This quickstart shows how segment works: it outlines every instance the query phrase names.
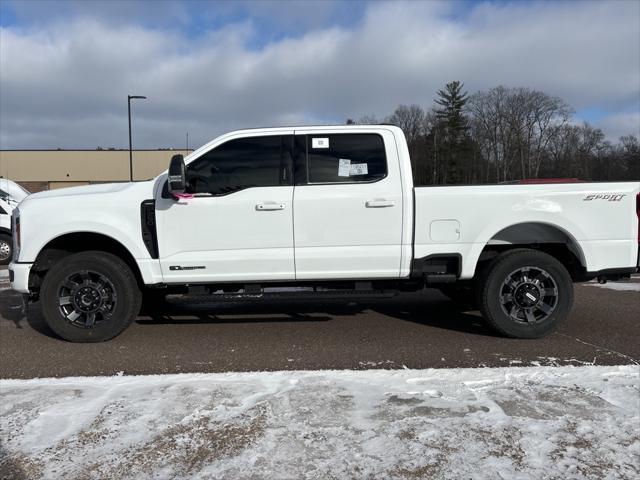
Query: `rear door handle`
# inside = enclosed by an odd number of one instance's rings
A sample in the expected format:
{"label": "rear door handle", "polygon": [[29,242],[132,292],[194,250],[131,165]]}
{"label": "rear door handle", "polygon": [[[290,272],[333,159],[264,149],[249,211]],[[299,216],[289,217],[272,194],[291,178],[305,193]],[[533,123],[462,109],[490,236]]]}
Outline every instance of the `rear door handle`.
{"label": "rear door handle", "polygon": [[280,202],[259,202],[261,203],[257,203],[255,207],[257,211],[265,211],[284,210],[285,208],[285,204]]}
{"label": "rear door handle", "polygon": [[376,200],[371,200],[366,202],[365,204],[366,208],[379,208],[392,207],[395,205],[395,201],[388,200],[384,199],[374,199]]}

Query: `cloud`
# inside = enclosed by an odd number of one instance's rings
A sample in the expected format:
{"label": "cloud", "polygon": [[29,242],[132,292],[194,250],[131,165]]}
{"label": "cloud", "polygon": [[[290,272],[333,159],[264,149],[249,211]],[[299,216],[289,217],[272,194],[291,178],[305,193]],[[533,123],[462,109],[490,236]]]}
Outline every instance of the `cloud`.
{"label": "cloud", "polygon": [[621,136],[628,135],[634,135],[640,138],[640,112],[636,111],[637,112],[623,112],[609,115],[596,122],[594,122],[596,126],[606,132],[611,140],[618,140]]}
{"label": "cloud", "polygon": [[[325,23],[336,11],[324,12],[320,24],[306,25],[303,32],[255,44],[261,16],[241,17],[212,28],[202,28],[197,35],[181,29],[117,22],[107,15],[82,13],[63,23],[56,21],[7,26],[0,29],[0,148],[54,148],[127,146],[126,94],[142,94],[150,98],[133,104],[135,146],[141,147],[182,146],[188,130],[192,146],[204,143],[216,135],[235,128],[300,123],[333,123],[367,114],[386,115],[400,103],[430,105],[437,89],[452,79],[462,80],[470,91],[490,88],[499,84],[533,87],[564,98],[577,109],[600,107],[614,113],[609,122],[600,123],[609,135],[638,132],[640,103],[640,4],[634,2],[506,3],[481,3],[461,13],[457,4],[432,2],[378,3],[369,4],[359,20],[343,26]],[[616,112],[631,111],[624,121],[615,119]]]}

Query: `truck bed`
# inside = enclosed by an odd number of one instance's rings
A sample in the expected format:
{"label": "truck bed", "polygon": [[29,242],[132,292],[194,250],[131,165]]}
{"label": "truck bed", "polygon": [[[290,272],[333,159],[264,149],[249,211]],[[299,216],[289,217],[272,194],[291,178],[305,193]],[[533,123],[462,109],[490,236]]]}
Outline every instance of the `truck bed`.
{"label": "truck bed", "polygon": [[636,205],[640,182],[618,182],[614,183],[586,183],[552,184],[415,187],[415,259],[436,253],[459,254],[463,258],[460,278],[472,278],[479,255],[487,244],[505,244],[530,243],[532,238],[542,237],[547,242],[568,242],[577,257],[588,272],[596,272],[606,269],[638,267],[638,221]]}

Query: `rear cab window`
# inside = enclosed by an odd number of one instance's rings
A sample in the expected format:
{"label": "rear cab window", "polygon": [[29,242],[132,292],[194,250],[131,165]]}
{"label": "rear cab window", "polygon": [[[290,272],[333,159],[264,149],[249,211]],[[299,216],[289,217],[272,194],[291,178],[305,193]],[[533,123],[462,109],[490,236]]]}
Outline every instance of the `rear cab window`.
{"label": "rear cab window", "polygon": [[369,183],[378,181],[386,177],[388,172],[384,142],[381,135],[374,133],[345,133],[343,134],[322,134],[306,135],[306,180],[308,184],[363,183]]}

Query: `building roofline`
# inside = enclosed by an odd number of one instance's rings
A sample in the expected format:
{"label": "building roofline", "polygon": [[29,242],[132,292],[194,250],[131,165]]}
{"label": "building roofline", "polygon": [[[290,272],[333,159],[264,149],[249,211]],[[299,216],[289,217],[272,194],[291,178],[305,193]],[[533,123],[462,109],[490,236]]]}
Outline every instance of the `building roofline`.
{"label": "building roofline", "polygon": [[[129,148],[115,148],[113,149],[107,148],[101,149],[0,149],[0,152],[128,152]],[[156,152],[187,151],[194,151],[194,148],[168,148],[166,149],[133,149],[132,152],[141,152],[145,151]]]}

